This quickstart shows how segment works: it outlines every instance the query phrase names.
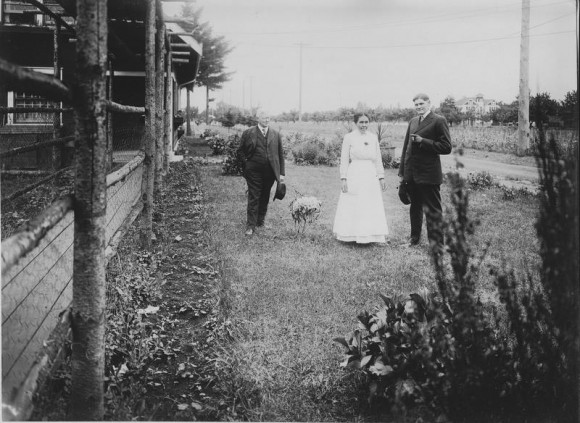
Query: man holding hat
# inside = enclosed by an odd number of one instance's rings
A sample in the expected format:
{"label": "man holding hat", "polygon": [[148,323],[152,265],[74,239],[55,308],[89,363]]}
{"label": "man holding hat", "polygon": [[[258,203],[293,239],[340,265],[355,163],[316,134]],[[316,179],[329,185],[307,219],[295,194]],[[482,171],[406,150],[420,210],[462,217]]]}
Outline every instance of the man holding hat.
{"label": "man holding hat", "polygon": [[245,235],[249,236],[253,235],[256,227],[264,226],[272,186],[276,180],[277,184],[275,199],[282,199],[285,194],[284,178],[285,170],[284,153],[280,134],[276,131],[269,127],[270,116],[261,111],[257,116],[258,124],[243,132],[241,140],[240,151],[245,160],[244,178],[246,179],[248,190],[247,219]]}
{"label": "man holding hat", "polygon": [[432,243],[443,244],[443,237],[439,229],[442,213],[440,186],[442,182],[442,172],[440,155],[450,154],[452,149],[449,127],[445,118],[432,112],[430,100],[428,94],[420,93],[412,99],[418,115],[410,120],[404,142],[399,170],[400,184],[400,199],[406,204],[410,199],[410,214],[411,232],[409,241],[405,245],[412,246],[419,245],[422,227],[423,215],[426,214],[428,239]]}

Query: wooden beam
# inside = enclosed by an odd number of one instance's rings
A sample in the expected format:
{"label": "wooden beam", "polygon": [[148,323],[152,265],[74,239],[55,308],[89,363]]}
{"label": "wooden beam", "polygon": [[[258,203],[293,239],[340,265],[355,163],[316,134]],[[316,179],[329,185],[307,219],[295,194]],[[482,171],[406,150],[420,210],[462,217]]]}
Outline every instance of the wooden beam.
{"label": "wooden beam", "polygon": [[44,184],[49,181],[54,179],[66,172],[73,170],[73,166],[65,168],[60,170],[27,186],[6,196],[1,198],[1,203],[5,204],[33,190],[39,186]]}
{"label": "wooden beam", "polygon": [[1,265],[1,272],[3,274],[29,252],[36,247],[47,231],[63,218],[69,210],[72,210],[74,201],[72,196],[67,196],[62,199],[58,200],[53,203],[39,215],[27,223],[25,228],[2,242]]}
{"label": "wooden beam", "polygon": [[111,112],[126,113],[145,114],[145,107],[130,106],[124,105],[110,101],[111,100],[106,100],[105,103],[107,110]]}
{"label": "wooden beam", "polygon": [[170,43],[170,47],[175,48],[181,47],[185,48],[189,48],[189,45],[186,43]]}
{"label": "wooden beam", "polygon": [[135,157],[118,170],[107,175],[106,181],[108,187],[122,180],[144,161],[144,153],[141,151],[135,155]]}
{"label": "wooden beam", "polygon": [[30,151],[37,150],[41,148],[53,146],[66,143],[70,141],[74,141],[74,136],[68,136],[66,137],[60,138],[33,144],[16,148],[2,152],[0,152],[0,158],[4,158],[14,156]]}
{"label": "wooden beam", "polygon": [[27,93],[31,93],[42,96],[47,99],[55,101],[62,101],[70,104],[71,100],[71,93],[68,87],[62,83],[59,79],[53,76],[34,71],[17,65],[0,58],[0,76],[3,76],[9,88],[16,89]]}
{"label": "wooden beam", "polygon": [[175,51],[171,53],[173,54],[171,55],[176,56],[189,56],[191,53],[191,51]]}
{"label": "wooden beam", "polygon": [[58,15],[51,11],[48,7],[36,0],[23,0],[23,1],[32,5],[36,7],[41,11],[50,16],[54,18],[56,22],[69,30],[73,32],[76,30],[72,27],[62,19],[60,15]]}
{"label": "wooden beam", "polygon": [[0,107],[0,113],[57,113],[70,111],[74,110],[72,108],[68,108],[36,107]]}
{"label": "wooden beam", "polygon": [[176,58],[172,58],[172,62],[175,63],[188,63],[191,61],[188,59],[182,59]]}

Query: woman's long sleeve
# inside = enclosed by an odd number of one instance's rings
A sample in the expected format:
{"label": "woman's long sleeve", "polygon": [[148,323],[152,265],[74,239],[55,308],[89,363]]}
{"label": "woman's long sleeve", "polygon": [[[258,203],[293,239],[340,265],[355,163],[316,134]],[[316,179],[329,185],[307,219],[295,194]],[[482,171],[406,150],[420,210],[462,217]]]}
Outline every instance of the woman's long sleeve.
{"label": "woman's long sleeve", "polygon": [[376,172],[378,178],[383,178],[384,176],[384,170],[382,160],[382,156],[379,143],[378,141],[374,143],[376,147],[375,150],[376,150],[374,162],[375,162]]}
{"label": "woman's long sleeve", "polygon": [[348,168],[350,160],[350,138],[348,134],[344,136],[342,146],[341,152],[340,167],[340,175],[341,179],[347,177]]}

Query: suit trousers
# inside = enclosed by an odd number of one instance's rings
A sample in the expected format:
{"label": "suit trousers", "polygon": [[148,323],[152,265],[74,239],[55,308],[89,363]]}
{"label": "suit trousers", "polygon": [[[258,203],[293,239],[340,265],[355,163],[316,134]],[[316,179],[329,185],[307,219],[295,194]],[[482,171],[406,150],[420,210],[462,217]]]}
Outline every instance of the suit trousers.
{"label": "suit trousers", "polygon": [[244,176],[247,182],[248,190],[247,217],[247,227],[252,229],[258,226],[262,226],[264,223],[269,202],[271,189],[276,179],[274,172],[269,162],[267,163],[256,162],[251,160],[246,162]]}
{"label": "suit trousers", "polygon": [[411,234],[410,241],[413,245],[420,241],[423,218],[423,213],[426,216],[427,230],[428,237],[430,242],[437,242],[440,246],[444,243],[441,229],[442,207],[441,202],[440,185],[430,184],[418,184],[414,182],[408,182],[407,186],[411,201],[410,210]]}

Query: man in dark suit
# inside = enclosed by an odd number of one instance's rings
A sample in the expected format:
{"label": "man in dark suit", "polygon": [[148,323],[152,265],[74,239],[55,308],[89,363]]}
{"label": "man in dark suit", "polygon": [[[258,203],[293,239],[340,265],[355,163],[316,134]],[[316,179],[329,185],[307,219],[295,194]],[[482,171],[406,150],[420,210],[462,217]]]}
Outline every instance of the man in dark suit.
{"label": "man in dark suit", "polygon": [[256,227],[264,226],[272,186],[275,180],[279,184],[284,182],[285,169],[284,154],[281,137],[278,132],[269,127],[270,118],[266,113],[262,112],[257,115],[258,124],[246,130],[242,135],[240,148],[241,153],[246,160],[244,174],[248,188],[246,235],[253,235]]}
{"label": "man in dark suit", "polygon": [[443,237],[439,227],[442,214],[440,187],[442,180],[442,172],[440,155],[450,154],[452,149],[449,127],[444,117],[431,112],[431,104],[428,95],[420,93],[413,98],[415,109],[418,115],[410,120],[404,141],[399,172],[400,183],[405,184],[411,201],[410,210],[411,233],[409,241],[406,245],[410,246],[419,245],[424,212],[426,216],[428,238],[431,243],[443,244]]}

